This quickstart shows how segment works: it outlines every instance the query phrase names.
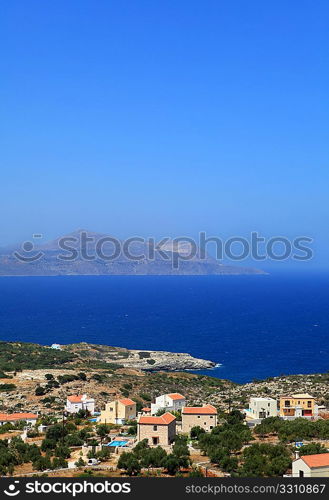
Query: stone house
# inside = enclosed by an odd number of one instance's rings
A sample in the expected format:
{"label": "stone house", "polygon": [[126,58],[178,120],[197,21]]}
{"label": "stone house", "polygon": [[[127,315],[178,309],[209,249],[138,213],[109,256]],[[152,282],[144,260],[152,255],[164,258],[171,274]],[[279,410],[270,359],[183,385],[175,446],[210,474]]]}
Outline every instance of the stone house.
{"label": "stone house", "polygon": [[149,446],[166,446],[170,445],[173,441],[176,435],[176,418],[171,413],[167,412],[162,415],[157,417],[155,416],[140,416],[138,422],[137,438],[139,442],[147,438]]}
{"label": "stone house", "polygon": [[211,431],[217,424],[217,419],[218,415],[217,411],[215,407],[209,404],[198,407],[184,407],[182,411],[182,433],[190,433],[192,428],[198,426],[202,428],[207,432]]}

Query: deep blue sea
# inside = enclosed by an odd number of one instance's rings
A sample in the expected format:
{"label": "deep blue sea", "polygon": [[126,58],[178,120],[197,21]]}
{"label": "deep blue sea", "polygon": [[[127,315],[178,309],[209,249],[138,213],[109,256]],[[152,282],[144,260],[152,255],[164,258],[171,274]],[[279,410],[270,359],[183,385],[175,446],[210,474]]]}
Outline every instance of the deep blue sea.
{"label": "deep blue sea", "polygon": [[0,277],[0,339],[37,342],[42,344],[88,342],[134,348],[187,352],[195,356],[221,363],[220,367],[203,373],[240,382],[283,374],[322,372],[329,371],[329,274],[281,274],[262,276],[161,276],[64,277]]}

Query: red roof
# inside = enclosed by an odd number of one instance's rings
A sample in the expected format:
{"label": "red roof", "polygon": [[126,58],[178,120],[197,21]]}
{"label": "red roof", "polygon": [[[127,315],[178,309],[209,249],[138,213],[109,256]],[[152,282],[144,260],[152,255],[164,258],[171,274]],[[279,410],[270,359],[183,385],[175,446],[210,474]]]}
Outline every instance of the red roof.
{"label": "red roof", "polygon": [[37,414],[29,413],[18,413],[8,414],[0,413],[0,421],[12,421],[19,420],[34,419],[38,419],[38,415]]}
{"label": "red roof", "polygon": [[182,411],[183,414],[205,415],[217,415],[217,411],[215,407],[209,404],[210,405],[205,405],[202,407],[184,407]]}
{"label": "red roof", "polygon": [[143,410],[141,411],[146,412],[151,412],[151,408],[145,407],[141,409]]}
{"label": "red roof", "polygon": [[82,401],[82,397],[84,396],[80,395],[71,395],[73,396],[68,396],[67,399],[72,403],[81,403]]}
{"label": "red roof", "polygon": [[169,397],[173,400],[185,400],[185,397],[182,395],[178,393],[172,393],[167,395]]}
{"label": "red roof", "polygon": [[168,412],[160,416],[141,416],[139,419],[138,423],[140,424],[161,425],[168,425],[172,422],[176,420],[175,416]]}
{"label": "red roof", "polygon": [[119,402],[126,406],[129,406],[137,404],[132,400],[127,398],[124,399],[120,399]]}
{"label": "red roof", "polygon": [[324,453],[322,454],[307,455],[299,457],[311,468],[322,467],[324,467],[329,466],[329,453]]}

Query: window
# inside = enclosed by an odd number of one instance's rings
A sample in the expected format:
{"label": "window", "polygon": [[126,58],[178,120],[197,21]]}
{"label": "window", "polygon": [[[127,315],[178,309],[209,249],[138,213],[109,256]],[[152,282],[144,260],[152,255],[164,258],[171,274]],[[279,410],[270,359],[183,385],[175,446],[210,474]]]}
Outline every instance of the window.
{"label": "window", "polygon": [[213,417],[214,416],[210,416],[211,420]]}
{"label": "window", "polygon": [[155,431],[157,431],[157,427],[159,426],[155,425],[153,427],[154,432]]}
{"label": "window", "polygon": [[111,413],[113,410],[112,406],[110,409]]}
{"label": "window", "polygon": [[210,429],[213,429],[213,426],[210,426]]}
{"label": "window", "polygon": [[290,400],[285,400],[284,404],[286,407],[290,407]]}
{"label": "window", "polygon": [[198,417],[199,418],[201,418],[199,414]]}
{"label": "window", "polygon": [[308,408],[311,408],[312,407],[312,403],[313,402],[309,401],[307,403]]}

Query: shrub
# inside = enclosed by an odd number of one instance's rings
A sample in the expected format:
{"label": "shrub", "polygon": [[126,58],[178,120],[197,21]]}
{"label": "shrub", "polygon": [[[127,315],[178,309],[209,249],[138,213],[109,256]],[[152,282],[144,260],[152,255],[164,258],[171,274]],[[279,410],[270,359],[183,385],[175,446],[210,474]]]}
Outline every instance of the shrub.
{"label": "shrub", "polygon": [[0,384],[0,392],[8,392],[13,391],[17,389],[17,386],[14,384]]}

